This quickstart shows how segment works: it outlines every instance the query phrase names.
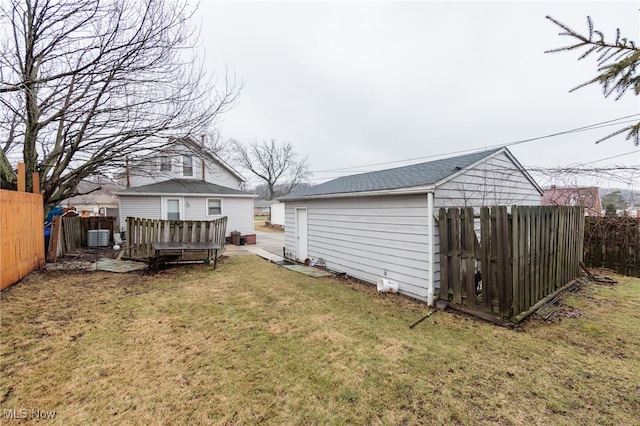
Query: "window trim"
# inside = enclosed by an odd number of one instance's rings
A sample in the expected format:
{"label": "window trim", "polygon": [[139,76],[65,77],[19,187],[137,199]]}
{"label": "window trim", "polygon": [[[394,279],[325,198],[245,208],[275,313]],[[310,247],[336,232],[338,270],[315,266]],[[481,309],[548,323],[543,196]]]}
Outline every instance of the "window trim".
{"label": "window trim", "polygon": [[172,170],[172,160],[171,156],[163,155],[164,156],[160,156],[160,171],[163,172],[171,172]]}
{"label": "window trim", "polygon": [[[194,175],[194,165],[193,156],[189,155],[183,155],[183,161],[182,172],[183,176],[188,177],[193,177]],[[191,171],[188,175],[187,170]]]}
{"label": "window trim", "polygon": [[[185,213],[184,206],[184,201],[183,197],[165,196],[167,197],[162,197],[162,218],[165,220],[184,220]],[[171,200],[178,201],[178,207],[179,211],[180,219],[168,219],[168,201]]]}
{"label": "window trim", "polygon": [[[213,197],[211,198],[206,198],[205,209],[206,216],[223,216],[223,198],[219,197]],[[209,201],[212,200],[219,200],[220,207],[220,213],[218,214],[210,214]]]}

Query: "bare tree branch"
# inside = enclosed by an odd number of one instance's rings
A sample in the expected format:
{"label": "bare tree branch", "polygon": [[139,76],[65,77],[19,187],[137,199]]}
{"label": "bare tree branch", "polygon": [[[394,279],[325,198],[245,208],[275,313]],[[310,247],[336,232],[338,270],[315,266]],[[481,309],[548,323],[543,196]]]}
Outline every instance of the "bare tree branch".
{"label": "bare tree branch", "polygon": [[[197,43],[196,30],[190,23],[192,13],[183,2],[175,0],[7,0],[0,8],[0,109],[2,116],[13,119],[0,122],[4,158],[16,161],[20,155],[26,166],[29,188],[31,172],[39,172],[46,204],[51,206],[73,194],[78,181],[93,175],[109,175],[115,168],[124,166],[126,160],[146,159],[157,149],[180,137],[198,137],[214,125],[217,117],[236,105],[242,84],[227,74],[221,84],[206,74],[195,53]],[[3,184],[11,178],[2,174]]]}
{"label": "bare tree branch", "polygon": [[276,139],[270,141],[252,142],[246,146],[237,141],[231,141],[236,153],[235,160],[243,169],[248,171],[260,179],[267,187],[267,198],[271,200],[283,195],[288,194],[291,190],[307,180],[311,175],[307,158],[298,159],[298,154],[294,151],[292,143],[278,144]]}

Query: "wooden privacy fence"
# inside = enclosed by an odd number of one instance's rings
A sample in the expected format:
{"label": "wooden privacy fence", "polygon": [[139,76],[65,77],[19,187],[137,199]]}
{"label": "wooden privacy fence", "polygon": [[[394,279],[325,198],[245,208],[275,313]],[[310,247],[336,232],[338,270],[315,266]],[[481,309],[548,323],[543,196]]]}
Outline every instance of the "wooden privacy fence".
{"label": "wooden privacy fence", "polygon": [[621,274],[629,276],[640,277],[640,218],[626,217],[585,217],[585,265],[592,267],[604,267],[612,269]]}
{"label": "wooden privacy fence", "polygon": [[152,242],[215,242],[223,249],[225,242],[227,216],[211,221],[157,220],[126,217],[126,233],[127,243],[126,256],[135,259],[146,259],[155,255],[155,251],[152,246]]}
{"label": "wooden privacy fence", "polygon": [[440,264],[440,298],[507,318],[513,318],[528,310],[538,301],[560,288],[579,275],[580,269],[579,263],[582,259],[584,226],[583,208],[558,206],[532,207],[512,206],[510,214],[505,206],[491,207],[481,207],[479,216],[475,215],[473,208],[459,208],[439,209]]}
{"label": "wooden privacy fence", "polygon": [[24,164],[18,164],[18,185],[19,191],[0,190],[0,289],[4,289],[18,281],[34,270],[45,265],[44,240],[44,217],[43,198],[39,190],[39,176],[35,172],[33,178],[34,193],[25,193],[25,171]]}

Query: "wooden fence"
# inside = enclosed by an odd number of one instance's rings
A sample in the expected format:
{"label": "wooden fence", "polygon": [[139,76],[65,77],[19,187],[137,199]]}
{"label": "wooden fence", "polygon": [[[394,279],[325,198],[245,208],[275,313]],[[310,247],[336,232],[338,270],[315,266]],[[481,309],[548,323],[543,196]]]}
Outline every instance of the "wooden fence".
{"label": "wooden fence", "polygon": [[125,256],[134,259],[146,259],[156,254],[151,243],[156,242],[213,242],[219,244],[222,249],[225,243],[227,216],[214,220],[208,221],[155,220],[127,217],[126,221],[127,247]]}
{"label": "wooden fence", "polygon": [[102,229],[109,230],[110,240],[113,240],[114,227],[116,217],[91,217],[69,216],[57,216],[52,219],[49,246],[47,252],[47,258],[49,262],[54,262],[60,257],[81,247],[87,247],[88,243],[88,231]]}
{"label": "wooden fence", "polygon": [[90,230],[109,230],[110,240],[113,241],[113,236],[115,232],[119,232],[115,227],[116,217],[108,216],[93,216],[89,217],[80,217],[81,231],[81,246],[87,246],[88,232]]}
{"label": "wooden fence", "polygon": [[439,210],[440,248],[440,298],[507,318],[513,318],[529,309],[538,301],[560,288],[579,275],[583,249],[584,219],[583,207],[524,207],[512,206],[510,215],[506,207],[481,207],[479,216],[475,216],[473,208]]}
{"label": "wooden fence", "polygon": [[18,281],[37,268],[43,267],[45,263],[44,244],[44,216],[43,197],[39,192],[38,175],[34,174],[34,193],[24,192],[24,164],[18,166],[18,191],[0,190],[0,290],[8,287]]}
{"label": "wooden fence", "polygon": [[585,217],[585,265],[592,267],[605,267],[627,276],[640,277],[640,218],[626,217],[608,217]]}

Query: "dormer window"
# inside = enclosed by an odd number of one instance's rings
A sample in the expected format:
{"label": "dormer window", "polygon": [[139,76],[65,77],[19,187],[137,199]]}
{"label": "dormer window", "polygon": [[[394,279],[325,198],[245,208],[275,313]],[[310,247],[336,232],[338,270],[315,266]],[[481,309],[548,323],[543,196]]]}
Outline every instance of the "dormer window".
{"label": "dormer window", "polygon": [[184,157],[183,155],[183,176],[193,176],[193,158],[194,157],[185,155]]}
{"label": "dormer window", "polygon": [[167,156],[164,156],[160,157],[160,171],[165,172],[170,172],[171,170],[171,157]]}

